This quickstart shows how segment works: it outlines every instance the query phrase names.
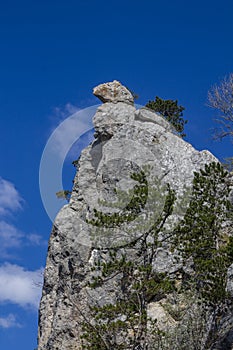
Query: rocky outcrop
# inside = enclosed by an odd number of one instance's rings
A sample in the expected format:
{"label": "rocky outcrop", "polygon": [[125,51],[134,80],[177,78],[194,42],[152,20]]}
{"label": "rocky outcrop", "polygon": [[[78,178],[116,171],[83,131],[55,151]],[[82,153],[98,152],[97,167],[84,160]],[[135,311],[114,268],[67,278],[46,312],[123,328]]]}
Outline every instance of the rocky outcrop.
{"label": "rocky outcrop", "polygon": [[[93,273],[92,267],[100,259],[105,260],[105,252],[99,253],[98,246],[107,247],[113,246],[118,242],[129,242],[132,238],[130,232],[134,232],[134,239],[141,232],[138,228],[138,222],[131,222],[119,228],[115,227],[107,238],[95,231],[90,223],[94,209],[114,213],[125,208],[130,198],[125,199],[117,208],[114,204],[111,208],[102,203],[117,203],[116,189],[123,192],[134,188],[135,180],[129,175],[141,169],[147,169],[147,181],[149,190],[153,188],[155,179],[159,180],[158,185],[162,189],[168,183],[176,193],[179,204],[188,194],[192,183],[194,171],[198,171],[205,164],[218,160],[208,151],[198,151],[173,132],[171,125],[161,116],[145,108],[137,110],[133,105],[133,98],[130,92],[118,82],[103,84],[94,89],[94,94],[100,98],[105,103],[98,108],[93,120],[95,131],[95,140],[87,148],[82,151],[71,197],[69,204],[63,207],[56,218],[50,239],[44,278],[43,294],[41,299],[39,319],[38,350],[76,350],[81,349],[81,319],[90,317],[88,313],[88,306],[95,301],[102,305],[107,302],[114,302],[119,282],[116,278],[104,287],[93,290],[88,289],[87,284]],[[166,245],[161,245],[153,265],[155,271],[162,272],[179,276],[181,264],[170,251]],[[157,318],[160,324],[173,325],[177,321],[168,312],[163,305],[167,303],[163,299],[158,303],[153,300],[149,306],[149,312],[152,318]],[[179,205],[172,219],[174,223],[184,215],[186,206]],[[149,195],[145,210],[155,209],[154,197]],[[161,210],[164,199],[162,195],[156,198],[157,211]],[[139,213],[139,221],[144,220],[147,227],[151,222],[146,223],[146,213]]]}

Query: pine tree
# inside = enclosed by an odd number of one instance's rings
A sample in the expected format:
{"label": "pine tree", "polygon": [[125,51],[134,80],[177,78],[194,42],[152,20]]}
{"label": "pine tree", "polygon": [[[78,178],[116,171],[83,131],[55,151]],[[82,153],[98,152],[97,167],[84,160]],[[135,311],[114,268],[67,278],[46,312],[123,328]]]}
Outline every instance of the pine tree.
{"label": "pine tree", "polygon": [[[88,350],[108,350],[112,349],[121,350],[154,350],[158,348],[165,350],[177,350],[186,349],[187,341],[191,350],[208,349],[214,344],[215,338],[217,319],[224,303],[231,300],[226,291],[227,269],[233,262],[233,237],[224,231],[224,225],[231,228],[233,220],[233,206],[229,199],[231,185],[229,173],[218,163],[213,162],[194,174],[193,185],[189,206],[184,217],[173,230],[171,239],[174,244],[174,249],[178,249],[184,265],[192,261],[192,272],[183,277],[180,288],[176,287],[174,279],[163,273],[158,273],[152,268],[158,249],[161,245],[161,234],[174,211],[174,206],[176,199],[175,193],[168,184],[162,211],[150,228],[129,242],[110,248],[99,249],[100,257],[104,250],[104,259],[99,259],[92,268],[92,278],[88,283],[88,288],[93,289],[104,288],[109,283],[116,284],[115,301],[101,305],[97,303],[92,303],[89,310],[90,320],[84,319],[82,323],[82,348]],[[179,321],[176,328],[166,332],[160,330],[156,322],[148,316],[148,305],[175,294],[178,299],[186,294],[190,294],[190,299],[198,306],[185,314],[184,310],[176,309]],[[116,220],[108,214],[95,211],[96,219],[92,220],[93,228],[105,227],[109,229],[123,225],[120,217]],[[135,197],[135,210],[132,202],[128,209],[132,210],[132,216],[144,207],[145,192],[148,196],[148,190],[143,172],[135,177],[142,186],[138,197]],[[131,216],[126,217],[123,209],[123,219],[130,223]],[[168,237],[167,244],[172,244]]]}
{"label": "pine tree", "polygon": [[187,135],[182,131],[184,131],[184,127],[187,122],[188,121],[183,119],[183,112],[185,108],[182,106],[178,106],[178,101],[176,100],[164,100],[156,96],[154,101],[149,101],[146,105],[146,106],[154,111],[159,113],[163,116],[173,125],[175,129],[181,137],[185,137]]}
{"label": "pine tree", "polygon": [[227,269],[233,261],[232,250],[232,238],[224,234],[223,223],[232,222],[233,206],[229,199],[230,190],[229,173],[224,169],[220,163],[213,162],[194,174],[193,189],[190,204],[185,216],[178,228],[176,233],[177,235],[175,239],[178,240],[181,252],[184,260],[193,259],[194,274],[193,278],[198,292],[204,297],[207,303],[212,303],[213,305],[222,301],[226,298],[226,275]]}
{"label": "pine tree", "polygon": [[[147,231],[134,240],[121,246],[110,248],[109,247],[107,257],[105,253],[105,261],[97,263],[94,272],[93,280],[89,285],[90,288],[97,288],[105,285],[106,282],[117,279],[120,287],[115,304],[110,303],[103,306],[96,305],[90,308],[93,319],[92,323],[84,321],[83,326],[83,349],[113,349],[117,350],[124,349],[151,349],[151,343],[153,343],[153,338],[158,337],[159,333],[156,323],[148,317],[148,303],[153,300],[160,300],[165,294],[174,291],[174,281],[172,281],[163,273],[155,273],[152,266],[159,245],[158,236],[173,211],[173,207],[175,200],[175,192],[168,186],[163,210],[161,214],[148,231]],[[108,227],[108,222],[105,214],[96,211],[97,221],[93,221],[93,225],[102,225]],[[109,223],[112,225],[112,217],[108,216]],[[138,175],[138,180],[144,178]],[[120,219],[117,224],[121,224]],[[98,269],[99,273],[95,276]],[[138,198],[136,202],[137,209]]]}

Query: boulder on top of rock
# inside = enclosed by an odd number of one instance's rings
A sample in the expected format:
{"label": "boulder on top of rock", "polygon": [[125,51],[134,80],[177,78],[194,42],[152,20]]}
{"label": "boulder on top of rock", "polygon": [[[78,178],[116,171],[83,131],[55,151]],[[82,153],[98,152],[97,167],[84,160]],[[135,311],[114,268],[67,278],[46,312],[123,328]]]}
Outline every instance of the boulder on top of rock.
{"label": "boulder on top of rock", "polygon": [[103,103],[107,102],[111,102],[115,103],[120,102],[124,102],[133,104],[134,102],[134,98],[131,92],[117,80],[115,80],[112,82],[104,83],[99,85],[93,89],[93,94],[100,99]]}

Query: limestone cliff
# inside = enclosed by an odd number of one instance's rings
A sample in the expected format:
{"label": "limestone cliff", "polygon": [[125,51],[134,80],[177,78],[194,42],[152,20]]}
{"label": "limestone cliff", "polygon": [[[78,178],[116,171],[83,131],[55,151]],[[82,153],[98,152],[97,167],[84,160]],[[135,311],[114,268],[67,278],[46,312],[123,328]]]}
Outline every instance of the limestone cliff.
{"label": "limestone cliff", "polygon": [[[176,193],[178,205],[168,228],[171,229],[172,224],[185,214],[189,190],[192,186],[193,174],[206,164],[218,160],[207,150],[199,152],[177,135],[170,124],[161,116],[146,108],[136,109],[133,103],[133,95],[117,81],[96,87],[94,92],[104,103],[98,108],[93,120],[95,131],[95,140],[87,148],[82,151],[70,201],[59,213],[54,223],[50,239],[44,278],[44,283],[39,315],[38,350],[73,350],[81,349],[81,319],[89,319],[88,306],[95,301],[102,305],[105,301],[114,303],[119,280],[115,279],[97,290],[91,290],[87,285],[93,270],[94,263],[99,259],[104,259],[104,249],[137,238],[141,231],[139,224],[143,222],[143,227],[149,227],[151,222],[145,211],[160,210],[164,203],[164,197],[156,193],[156,205],[153,195],[148,194],[146,205],[135,220],[111,229],[107,237],[102,236],[103,232],[94,230],[91,222],[94,216],[94,210],[100,210],[109,214],[124,210],[130,198],[122,200],[118,209],[115,205],[110,206],[105,203],[117,203],[116,189],[120,192],[133,191],[136,183],[131,175],[141,170],[145,170],[149,192],[153,188],[155,179],[157,179],[157,188],[163,189],[168,183]],[[161,243],[153,263],[153,270],[171,275],[179,282],[182,261],[178,261],[167,245]],[[164,307],[166,296],[157,301],[153,299],[148,307],[151,318],[156,318],[162,330],[165,326],[171,327],[177,322],[173,313]],[[230,343],[233,321],[230,314],[226,313],[222,321],[215,349],[232,349],[232,347],[221,347],[224,341]],[[102,256],[99,256],[99,247],[103,247]],[[229,289],[231,289],[231,283],[229,278]],[[128,254],[133,254],[129,249]]]}

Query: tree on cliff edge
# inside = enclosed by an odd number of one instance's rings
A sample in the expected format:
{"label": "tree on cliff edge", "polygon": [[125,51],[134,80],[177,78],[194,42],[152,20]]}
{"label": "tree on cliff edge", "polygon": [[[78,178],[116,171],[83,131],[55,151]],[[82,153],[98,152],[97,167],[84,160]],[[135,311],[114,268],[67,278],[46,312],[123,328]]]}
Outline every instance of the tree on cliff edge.
{"label": "tree on cliff edge", "polygon": [[178,106],[178,101],[176,100],[164,100],[156,96],[154,101],[149,101],[145,106],[151,109],[156,112],[160,113],[163,116],[173,125],[175,129],[181,137],[185,137],[186,135],[184,132],[184,127],[187,122],[188,121],[183,119],[183,112],[185,108],[182,106]]}

